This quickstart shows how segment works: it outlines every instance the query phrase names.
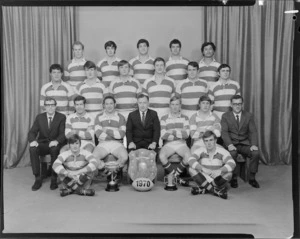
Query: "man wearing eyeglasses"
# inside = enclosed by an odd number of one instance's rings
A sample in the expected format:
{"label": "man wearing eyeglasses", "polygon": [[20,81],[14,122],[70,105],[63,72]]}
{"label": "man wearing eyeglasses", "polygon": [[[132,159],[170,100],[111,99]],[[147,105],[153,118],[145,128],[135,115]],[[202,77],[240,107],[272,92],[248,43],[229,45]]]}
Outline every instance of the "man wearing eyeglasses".
{"label": "man wearing eyeglasses", "polygon": [[[250,171],[249,183],[252,187],[257,188],[261,187],[257,181],[256,182],[255,176],[258,170],[258,165],[260,157],[260,153],[258,147],[258,141],[257,130],[255,125],[254,118],[252,114],[243,110],[243,100],[242,96],[238,95],[234,95],[231,99],[231,103],[232,111],[227,112],[223,114],[221,121],[221,126],[222,130],[221,135],[225,145],[232,157],[236,163],[238,154],[241,154],[246,157],[250,158],[249,172]],[[235,168],[231,181],[231,187],[238,188],[237,173]]]}
{"label": "man wearing eyeglasses", "polygon": [[[65,135],[65,128],[66,116],[63,114],[56,111],[56,107],[57,103],[55,99],[50,97],[46,97],[44,101],[44,105],[46,112],[37,115],[33,125],[30,130],[28,134],[30,157],[33,174],[35,175],[35,182],[31,189],[34,191],[38,190],[42,185],[42,179],[40,169],[40,161],[39,156],[50,154],[51,158],[51,169],[53,163],[56,159],[59,154],[60,148],[64,145],[66,140]],[[50,189],[53,190],[58,187],[57,182],[57,175],[52,169],[51,176],[51,180]]]}

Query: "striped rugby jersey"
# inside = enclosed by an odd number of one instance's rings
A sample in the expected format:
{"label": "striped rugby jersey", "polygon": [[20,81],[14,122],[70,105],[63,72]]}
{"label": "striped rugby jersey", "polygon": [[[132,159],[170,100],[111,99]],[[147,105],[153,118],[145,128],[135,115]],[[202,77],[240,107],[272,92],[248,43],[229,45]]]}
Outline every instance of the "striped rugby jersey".
{"label": "striped rugby jersey", "polygon": [[130,71],[130,75],[134,75],[132,76],[137,80],[138,80],[142,86],[145,81],[145,80],[153,76],[154,74],[155,69],[154,68],[154,60],[153,58],[149,56],[148,60],[144,61],[146,62],[141,62],[139,58],[139,56],[137,56],[129,61],[130,66],[131,70]]}
{"label": "striped rugby jersey", "polygon": [[99,78],[102,78],[102,83],[107,87],[109,87],[110,83],[116,79],[119,76],[118,63],[122,60],[116,57],[116,58],[110,65],[105,57],[104,59],[103,59],[97,63],[97,74]]}
{"label": "striped rugby jersey", "polygon": [[236,165],[235,162],[228,151],[225,149],[221,147],[216,147],[215,152],[212,158],[211,159],[209,155],[206,148],[202,147],[196,149],[192,155],[188,160],[188,162],[191,168],[195,169],[204,168],[211,170],[221,170],[223,174],[224,173],[231,172],[233,171]]}
{"label": "striped rugby jersey", "polygon": [[75,59],[68,61],[64,68],[64,75],[63,80],[69,83],[71,86],[76,87],[78,84],[86,79],[86,75],[84,67],[84,65],[86,62],[87,61],[83,58],[78,62],[76,62]]}
{"label": "striped rugby jersey", "polygon": [[[162,140],[170,141],[179,140],[186,140],[189,136],[190,129],[189,124],[189,120],[187,116],[180,113],[177,117],[173,117],[170,113],[162,117],[160,122],[161,126],[161,136]],[[171,133],[167,131],[172,130],[172,133]]]}
{"label": "striped rugby jersey", "polygon": [[95,120],[95,134],[96,136],[99,140],[99,142],[103,141],[112,140],[122,141],[125,135],[126,127],[126,122],[124,116],[119,113],[115,111],[113,115],[108,115],[105,111],[102,113],[97,115],[96,119]]}
{"label": "striped rugby jersey", "polygon": [[61,84],[55,89],[54,89],[52,81],[50,81],[42,86],[40,93],[40,106],[43,113],[44,111],[44,101],[47,96],[50,97],[54,98],[57,102],[57,106],[56,111],[57,111],[66,115],[67,115],[74,112],[74,104],[73,100],[75,95],[71,86],[65,82],[61,81]]}
{"label": "striped rugby jersey", "polygon": [[68,171],[66,170],[72,171],[81,170],[79,169],[84,169],[83,173],[87,173],[92,172],[96,170],[98,165],[98,162],[93,155],[89,152],[83,149],[80,149],[80,151],[78,155],[74,155],[71,150],[68,150],[60,154],[53,164],[52,168],[58,175],[62,175],[66,176],[68,175]]}
{"label": "striped rugby jersey", "polygon": [[172,57],[169,57],[168,61],[166,63],[166,75],[175,80],[175,84],[178,84],[178,82],[187,78],[187,66],[189,62],[189,60],[181,56],[179,60],[173,60]]}
{"label": "striped rugby jersey", "polygon": [[221,118],[223,114],[231,109],[231,97],[234,95],[240,95],[240,87],[239,83],[230,79],[228,79],[226,83],[222,84],[220,80],[219,80],[212,85],[210,86],[208,94],[211,99],[214,103],[213,108],[213,112],[217,114],[217,115],[221,120]]}
{"label": "striped rugby jersey", "polygon": [[149,96],[149,108],[157,111],[159,119],[164,115],[168,113],[169,112],[170,98],[174,96],[175,94],[175,84],[174,80],[166,76],[165,77],[161,82],[159,85],[155,80],[155,76],[153,76],[145,81],[142,89],[143,93]]}
{"label": "striped rugby jersey", "polygon": [[86,98],[86,101],[85,108],[87,112],[97,112],[101,113],[103,111],[103,107],[102,102],[103,104],[103,100],[108,94],[108,90],[102,82],[98,79],[97,79],[95,84],[91,85],[87,84],[87,80],[85,78],[85,80],[76,86],[75,93],[82,96]]}
{"label": "striped rugby jersey", "polygon": [[77,130],[76,134],[78,134],[82,140],[85,140],[93,142],[94,132],[94,124],[93,120],[87,112],[86,111],[84,115],[80,116],[76,113],[71,114],[67,117],[66,121],[65,134],[67,139],[73,135],[72,130]]}
{"label": "striped rugby jersey", "polygon": [[109,93],[115,98],[116,102],[116,109],[120,111],[133,111],[138,108],[137,107],[137,98],[138,94],[140,94],[142,89],[140,83],[135,79],[131,77],[129,80],[124,81],[119,78],[115,81],[113,81],[109,87]]}
{"label": "striped rugby jersey", "polygon": [[199,111],[193,115],[192,116],[190,119],[190,132],[191,138],[196,140],[202,138],[201,136],[200,138],[200,132],[196,130],[200,128],[204,131],[204,132],[208,130],[213,131],[217,137],[220,137],[221,135],[221,127],[220,120],[218,116],[212,112],[209,112],[205,119],[200,118]]}
{"label": "striped rugby jersey", "polygon": [[207,82],[201,79],[191,80],[188,77],[187,79],[180,81],[176,87],[175,95],[180,98],[181,98],[181,109],[182,113],[188,116],[189,118],[195,113],[199,110],[199,101],[200,97],[206,94],[207,94],[208,90]]}
{"label": "striped rugby jersey", "polygon": [[199,78],[206,80],[208,83],[211,82],[216,82],[219,78],[218,71],[217,71],[219,66],[221,64],[214,59],[213,60],[208,66],[204,61],[204,58],[200,60],[199,65]]}

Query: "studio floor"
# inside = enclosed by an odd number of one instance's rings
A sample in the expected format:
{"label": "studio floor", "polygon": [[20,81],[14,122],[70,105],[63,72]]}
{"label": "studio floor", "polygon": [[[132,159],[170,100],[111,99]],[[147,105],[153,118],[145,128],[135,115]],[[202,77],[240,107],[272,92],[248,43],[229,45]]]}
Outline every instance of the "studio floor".
{"label": "studio floor", "polygon": [[44,180],[42,188],[36,192],[31,190],[34,178],[30,167],[10,169],[4,170],[4,233],[149,233],[174,233],[178,234],[195,233],[244,233],[251,234],[256,238],[290,238],[293,234],[292,180],[291,171],[291,166],[282,165],[278,166],[272,166],[260,165],[257,179],[261,185],[261,189],[255,189],[240,179],[238,189],[229,189],[227,201],[209,194],[192,196],[189,188],[179,187],[177,191],[165,191],[163,182],[159,179],[152,190],[148,192],[138,192],[130,185],[125,182],[120,185],[120,192],[105,192],[106,181],[98,181],[92,184],[97,194],[93,197],[87,197],[76,195],[71,195],[64,197],[60,197],[59,190],[50,191],[50,178]]}

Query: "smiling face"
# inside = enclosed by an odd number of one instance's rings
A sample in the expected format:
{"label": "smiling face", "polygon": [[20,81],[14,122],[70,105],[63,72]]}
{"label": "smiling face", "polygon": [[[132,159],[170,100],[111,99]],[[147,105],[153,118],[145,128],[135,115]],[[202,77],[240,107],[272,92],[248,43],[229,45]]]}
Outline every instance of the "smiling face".
{"label": "smiling face", "polygon": [[55,82],[60,82],[62,78],[63,73],[59,70],[57,69],[53,69],[50,74],[51,78],[52,81]]}
{"label": "smiling face", "polygon": [[147,55],[148,53],[148,47],[146,43],[140,43],[138,46],[138,51],[140,55]]}
{"label": "smiling face", "polygon": [[211,45],[207,45],[207,46],[203,48],[203,56],[209,58],[213,57],[214,55],[214,51],[212,46]]}
{"label": "smiling face", "polygon": [[221,71],[218,72],[218,76],[219,75],[221,79],[225,80],[229,79],[230,75],[230,68],[226,67],[219,70]]}
{"label": "smiling face", "polygon": [[109,99],[109,98],[105,100],[104,104],[104,108],[106,112],[110,114],[113,113],[116,105],[113,100],[114,99]]}

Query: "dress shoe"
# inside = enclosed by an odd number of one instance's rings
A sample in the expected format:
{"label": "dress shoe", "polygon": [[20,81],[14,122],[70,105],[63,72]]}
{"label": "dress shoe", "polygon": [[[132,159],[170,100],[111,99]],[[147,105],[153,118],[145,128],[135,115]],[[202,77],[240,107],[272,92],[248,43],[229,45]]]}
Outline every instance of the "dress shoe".
{"label": "dress shoe", "polygon": [[205,194],[206,192],[206,190],[204,189],[199,188],[201,187],[192,187],[191,190],[191,194],[194,195]]}
{"label": "dress shoe", "polygon": [[214,195],[223,199],[227,199],[228,198],[227,191],[226,187],[219,189],[214,187],[213,195]]}
{"label": "dress shoe", "polygon": [[72,190],[68,189],[61,189],[60,192],[60,196],[63,197],[69,195],[73,193]]}
{"label": "dress shoe", "polygon": [[53,190],[57,189],[58,187],[57,180],[51,180],[50,189]]}
{"label": "dress shoe", "polygon": [[75,192],[79,195],[88,196],[94,196],[95,194],[95,190],[93,189],[82,189],[78,191]]}
{"label": "dress shoe", "polygon": [[41,188],[42,184],[42,180],[40,179],[36,179],[32,187],[32,191],[35,191]]}
{"label": "dress shoe", "polygon": [[232,179],[230,182],[230,186],[233,188],[237,188],[238,186],[238,182],[236,178]]}
{"label": "dress shoe", "polygon": [[249,183],[252,187],[256,188],[260,188],[260,186],[258,182],[254,179],[253,180],[249,180]]}
{"label": "dress shoe", "polygon": [[181,178],[178,176],[176,176],[177,182],[178,184],[185,187],[189,187],[189,181],[187,180],[185,180]]}

